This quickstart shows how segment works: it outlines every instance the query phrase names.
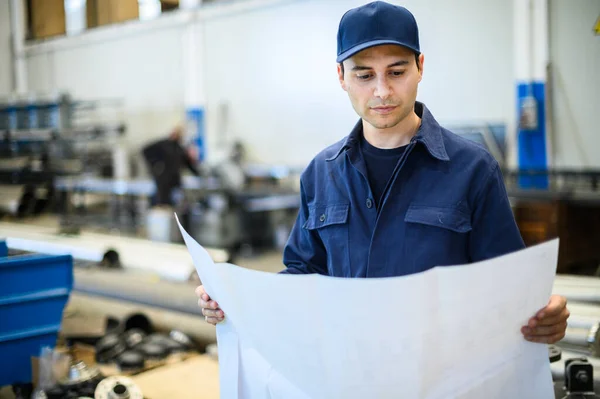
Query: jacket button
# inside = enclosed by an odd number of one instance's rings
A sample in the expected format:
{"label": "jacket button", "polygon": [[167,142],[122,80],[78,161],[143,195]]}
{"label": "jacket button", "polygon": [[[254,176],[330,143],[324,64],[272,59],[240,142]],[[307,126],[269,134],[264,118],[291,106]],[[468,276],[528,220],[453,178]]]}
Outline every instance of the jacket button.
{"label": "jacket button", "polygon": [[368,209],[372,208],[373,204],[373,203],[372,199],[368,198],[367,197],[366,204],[367,208],[370,208]]}
{"label": "jacket button", "polygon": [[320,217],[320,221],[323,222],[325,221],[326,217],[325,213],[324,215],[323,213]]}

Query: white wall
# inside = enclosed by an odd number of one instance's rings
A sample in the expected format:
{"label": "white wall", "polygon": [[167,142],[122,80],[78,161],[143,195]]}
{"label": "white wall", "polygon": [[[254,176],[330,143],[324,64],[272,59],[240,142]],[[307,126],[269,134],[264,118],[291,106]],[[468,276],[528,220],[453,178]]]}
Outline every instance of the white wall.
{"label": "white wall", "polygon": [[550,55],[553,68],[553,78],[551,82],[553,95],[555,161],[556,167],[600,167],[600,122],[599,118],[600,106],[600,36],[594,36],[593,27],[600,13],[600,0],[579,0],[575,1],[551,0],[550,5]]}
{"label": "white wall", "polygon": [[182,69],[182,55],[181,36],[184,28],[174,25],[165,28],[136,32],[107,40],[87,41],[77,38],[58,39],[65,41],[63,46],[56,48],[41,46],[28,49],[28,82],[30,90],[35,91],[68,90],[75,98],[88,100],[113,98],[122,99],[124,103],[123,109],[128,129],[127,140],[132,150],[137,150],[144,142],[160,136],[165,136],[175,123],[183,121],[183,92],[185,83],[181,75]]}
{"label": "white wall", "polygon": [[[357,119],[344,92],[338,86],[336,71],[336,31],[342,14],[348,9],[366,2],[357,0],[262,1],[271,5],[232,14],[205,13],[201,22],[184,22],[201,24],[204,53],[203,75],[207,110],[208,157],[216,153],[224,135],[241,138],[247,145],[251,156],[255,161],[304,165],[322,148],[346,135]],[[82,98],[121,97],[125,102],[131,147],[164,133],[183,113],[186,81],[182,78],[183,36],[186,25],[172,24],[91,43],[74,38],[61,39],[65,45],[51,47],[35,46],[27,51],[30,90],[65,89]],[[512,3],[505,0],[408,0],[400,2],[414,12],[420,26],[422,49],[425,55],[425,75],[418,97],[430,107],[440,122],[500,121],[511,124],[515,119],[512,38]],[[223,131],[219,110],[222,104],[228,105],[228,132]]]}
{"label": "white wall", "polygon": [[12,59],[11,46],[9,0],[0,0],[0,96],[5,95],[12,91],[13,80],[12,75]]}
{"label": "white wall", "polygon": [[[230,134],[240,137],[250,145],[251,153],[256,160],[268,162],[304,163],[322,148],[346,135],[357,119],[345,94],[339,86],[336,73],[336,33],[340,18],[347,9],[367,1],[309,0],[206,21],[206,60],[207,82],[206,87],[209,111],[216,109],[221,102],[229,104]],[[420,26],[422,51],[425,55],[425,73],[418,97],[430,107],[440,122],[499,121],[510,123],[514,118],[514,90],[512,50],[512,3],[504,0],[433,0],[427,1],[408,0],[400,2],[414,13]],[[209,130],[212,137],[223,134],[212,119]]]}

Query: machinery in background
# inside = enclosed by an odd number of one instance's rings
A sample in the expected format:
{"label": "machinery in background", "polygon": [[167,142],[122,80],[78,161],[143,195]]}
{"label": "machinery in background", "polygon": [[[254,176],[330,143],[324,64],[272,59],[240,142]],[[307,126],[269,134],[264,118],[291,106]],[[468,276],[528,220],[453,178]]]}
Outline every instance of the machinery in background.
{"label": "machinery in background", "polygon": [[[283,248],[300,206],[298,183],[302,169],[281,166],[244,164],[240,155],[242,151],[240,144],[234,144],[231,155],[228,159],[213,165],[200,165],[201,176],[183,176],[179,199],[173,207],[158,207],[149,209],[150,201],[156,189],[152,179],[117,179],[90,177],[65,177],[56,179],[54,187],[61,197],[61,225],[65,232],[76,233],[82,225],[88,229],[92,226],[129,235],[144,236],[154,241],[171,242],[181,242],[181,236],[175,225],[174,212],[188,232],[203,245],[226,250],[233,256],[241,253],[250,254],[258,249]],[[84,206],[90,196],[103,197],[109,206],[99,211]]]}
{"label": "machinery in background", "polygon": [[115,168],[115,149],[125,131],[121,113],[121,102],[114,100],[84,101],[76,100],[64,93],[44,94],[29,93],[21,96],[14,95],[0,100],[0,184],[5,194],[0,202],[0,212],[9,213],[21,217],[38,214],[47,209],[55,197],[54,181],[57,176],[91,174],[101,176],[112,176]]}
{"label": "machinery in background", "polygon": [[[502,169],[508,194],[519,229],[527,246],[534,245],[557,237],[561,239],[559,256],[558,273],[566,273],[600,276],[600,247],[597,243],[597,237],[600,237],[600,170],[588,169],[555,169],[531,170],[511,169],[507,163],[506,127],[499,124],[466,124],[455,126],[450,126],[450,130],[481,145],[489,151],[499,163]],[[540,184],[532,184],[541,181],[546,182],[547,189],[539,189]]]}
{"label": "machinery in background", "polygon": [[597,374],[600,369],[600,362],[576,354],[563,351],[556,345],[549,345],[549,356],[554,384],[555,399],[595,399],[600,398],[600,378]]}
{"label": "machinery in background", "polygon": [[[508,193],[516,220],[526,245],[533,245],[559,237],[560,241],[558,272],[563,273],[600,276],[600,247],[597,242],[600,235],[600,170],[574,170],[510,171],[506,170],[504,174]],[[545,177],[549,181],[548,189],[520,188],[518,182],[521,178]]]}
{"label": "machinery in background", "polygon": [[466,138],[481,145],[487,149],[494,158],[495,158],[502,168],[506,167],[507,163],[506,127],[504,124],[492,123],[485,123],[481,124],[472,124],[448,125],[448,129],[454,133]]}

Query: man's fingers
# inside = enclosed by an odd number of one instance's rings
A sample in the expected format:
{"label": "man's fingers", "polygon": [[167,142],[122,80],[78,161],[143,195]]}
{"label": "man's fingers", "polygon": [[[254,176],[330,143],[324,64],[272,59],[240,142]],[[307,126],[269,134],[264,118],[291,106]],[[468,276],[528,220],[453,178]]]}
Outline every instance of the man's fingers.
{"label": "man's fingers", "polygon": [[552,295],[547,306],[539,311],[536,316],[536,318],[541,319],[548,317],[552,317],[561,313],[566,307],[567,302],[565,298],[561,296],[557,295]]}
{"label": "man's fingers", "polygon": [[545,326],[551,325],[558,324],[565,321],[569,318],[570,314],[569,309],[564,308],[561,313],[555,315],[547,316],[543,318],[533,317],[528,322],[528,326],[533,328],[542,325],[547,325]]}
{"label": "man's fingers", "polygon": [[548,316],[541,319],[535,319],[533,323],[529,323],[531,327],[544,326],[549,326],[559,324],[567,321],[570,315],[569,311],[567,309],[563,309],[562,313],[552,316]]}
{"label": "man's fingers", "polygon": [[198,302],[198,306],[202,309],[202,313],[207,323],[215,325],[224,320],[224,313],[219,307],[218,303],[210,298],[202,285],[195,288],[195,294],[199,297]]}
{"label": "man's fingers", "polygon": [[223,319],[219,319],[214,317],[206,317],[205,319],[207,323],[215,325],[222,321],[223,321]]}
{"label": "man's fingers", "polygon": [[196,288],[195,291],[196,296],[207,302],[210,301],[211,298],[210,297],[206,292],[203,286],[201,285]]}
{"label": "man's fingers", "polygon": [[556,343],[562,339],[564,338],[565,334],[564,332],[560,332],[552,335],[540,336],[524,336],[527,341],[538,343],[552,344]]}
{"label": "man's fingers", "polygon": [[207,301],[201,298],[198,301],[198,306],[204,309],[206,308],[209,309],[219,309],[219,306],[217,302],[215,301]]}
{"label": "man's fingers", "polygon": [[539,336],[548,336],[553,335],[564,332],[567,326],[566,321],[562,321],[564,322],[546,326],[538,326],[533,328],[529,327],[523,327],[522,332],[525,336],[530,336],[534,337]]}
{"label": "man's fingers", "polygon": [[202,313],[204,316],[211,317],[221,318],[221,320],[224,316],[224,312],[221,310],[202,309]]}

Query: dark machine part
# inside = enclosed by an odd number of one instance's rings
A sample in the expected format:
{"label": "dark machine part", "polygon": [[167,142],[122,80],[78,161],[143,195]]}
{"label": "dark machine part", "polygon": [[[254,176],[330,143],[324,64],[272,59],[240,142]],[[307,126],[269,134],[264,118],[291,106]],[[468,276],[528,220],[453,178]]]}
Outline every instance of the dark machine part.
{"label": "dark machine part", "polygon": [[124,332],[122,336],[128,348],[131,349],[143,342],[146,337],[146,333],[142,330],[137,328],[133,328]]}
{"label": "dark machine part", "polygon": [[12,389],[16,399],[27,399],[31,398],[33,391],[33,386],[30,382],[26,384],[16,384],[12,386]]}
{"label": "dark machine part", "polygon": [[120,321],[116,318],[112,317],[108,317],[106,321],[105,334],[109,334],[113,333],[118,334],[122,332],[122,327]]}
{"label": "dark machine part", "polygon": [[109,268],[118,268],[118,269],[122,268],[122,266],[120,260],[119,253],[113,249],[109,249],[103,256],[103,258],[100,263],[101,268],[102,267]]}
{"label": "dark machine part", "polygon": [[154,330],[153,326],[148,317],[143,314],[133,314],[127,318],[124,322],[124,330],[126,331],[132,329],[138,329],[143,331],[147,334],[151,334]]}
{"label": "dark machine part", "polygon": [[164,344],[167,349],[169,354],[181,353],[186,351],[186,348],[177,342],[172,340],[169,338],[165,338],[164,343]]}
{"label": "dark machine part", "polygon": [[143,354],[147,360],[161,360],[167,357],[169,353],[168,354],[168,349],[164,346],[159,344],[149,342],[151,343],[143,343],[137,346],[136,350]]}
{"label": "dark machine part", "polygon": [[173,330],[169,333],[169,337],[176,342],[177,342],[181,345],[188,350],[195,348],[195,344],[191,338],[184,333],[178,330]]}
{"label": "dark machine part", "polygon": [[112,333],[108,334],[97,342],[96,347],[96,361],[99,363],[108,363],[112,361],[116,358],[121,354],[126,351],[127,347],[125,343],[119,335]]}
{"label": "dark machine part", "polygon": [[145,361],[144,357],[140,352],[136,351],[126,351],[117,358],[117,364],[121,371],[135,371],[142,370],[145,365]]}
{"label": "dark machine part", "polygon": [[89,366],[82,362],[78,362],[70,366],[69,373],[66,379],[59,381],[59,387],[65,392],[72,392],[78,395],[82,393],[88,392],[95,389],[95,388],[102,378],[102,376],[98,368]]}
{"label": "dark machine part", "polygon": [[81,397],[93,397],[95,392],[96,386],[98,385],[99,381],[97,381],[95,385],[87,387],[81,388],[79,391],[79,395],[85,395]]}
{"label": "dark machine part", "polygon": [[167,354],[178,353],[186,351],[186,347],[183,345],[167,336],[160,334],[153,334],[148,336],[144,343],[149,343],[161,346],[167,351]]}
{"label": "dark machine part", "polygon": [[588,395],[593,398],[595,395],[594,390],[593,367],[584,356],[580,358],[568,359],[565,363],[565,387],[569,398],[576,397],[571,395]]}
{"label": "dark machine part", "polygon": [[49,389],[45,392],[48,399],[62,399],[65,393],[63,389],[59,387],[54,387]]}
{"label": "dark machine part", "polygon": [[43,391],[36,392],[35,399],[76,399],[84,397],[93,397],[97,386],[103,377],[97,368],[88,366],[83,362],[77,362],[70,367],[68,376],[58,382],[58,384]]}
{"label": "dark machine part", "polygon": [[562,351],[558,346],[554,345],[548,345],[549,359],[551,364],[552,363],[562,360],[561,359],[562,355]]}

